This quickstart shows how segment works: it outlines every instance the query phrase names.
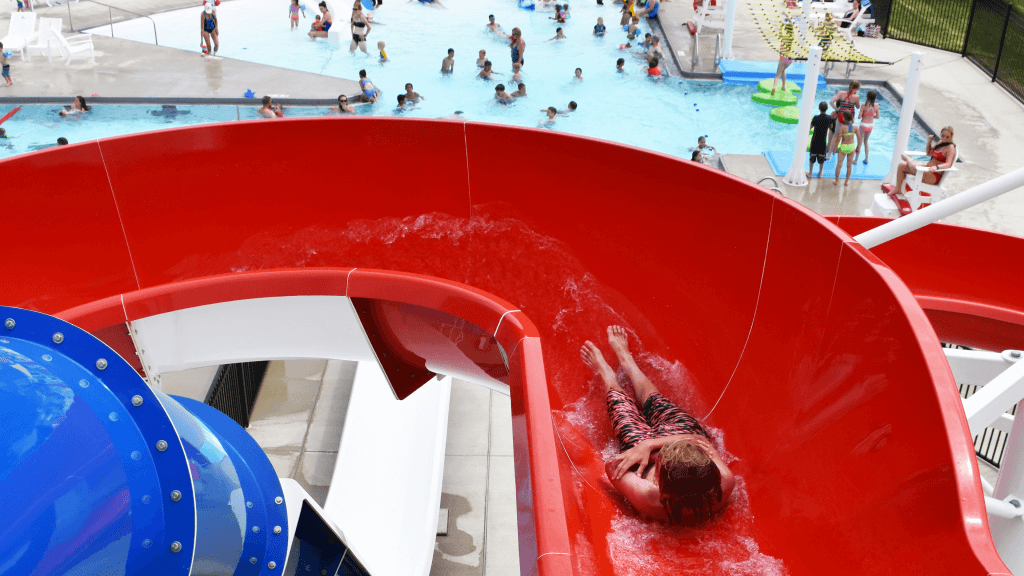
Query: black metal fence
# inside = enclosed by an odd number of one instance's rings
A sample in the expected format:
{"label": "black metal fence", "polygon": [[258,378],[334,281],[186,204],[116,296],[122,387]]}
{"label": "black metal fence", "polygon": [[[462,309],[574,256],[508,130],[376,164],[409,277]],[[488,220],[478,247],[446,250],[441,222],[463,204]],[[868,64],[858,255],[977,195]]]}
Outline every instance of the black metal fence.
{"label": "black metal fence", "polygon": [[872,5],[875,22],[881,29],[884,36],[909,42],[960,53],[969,59],[1020,100],[1024,101],[1024,10],[1003,0],[875,0]]}
{"label": "black metal fence", "polygon": [[236,364],[222,365],[218,370],[205,403],[219,410],[229,416],[244,428],[248,428],[253,408],[270,362],[263,361]]}

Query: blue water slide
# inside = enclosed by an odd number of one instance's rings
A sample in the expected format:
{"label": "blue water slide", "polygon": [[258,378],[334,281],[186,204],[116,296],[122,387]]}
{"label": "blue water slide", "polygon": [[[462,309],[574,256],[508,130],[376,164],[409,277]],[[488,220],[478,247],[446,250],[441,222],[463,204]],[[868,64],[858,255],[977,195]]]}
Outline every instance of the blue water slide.
{"label": "blue water slide", "polygon": [[54,576],[67,574],[252,576],[282,574],[288,542],[288,518],[280,482],[264,452],[240,426],[219,411],[194,400],[170,397],[150,388],[129,364],[101,341],[77,327],[45,314],[0,306],[0,494],[4,494],[4,521],[0,526],[0,576]]}

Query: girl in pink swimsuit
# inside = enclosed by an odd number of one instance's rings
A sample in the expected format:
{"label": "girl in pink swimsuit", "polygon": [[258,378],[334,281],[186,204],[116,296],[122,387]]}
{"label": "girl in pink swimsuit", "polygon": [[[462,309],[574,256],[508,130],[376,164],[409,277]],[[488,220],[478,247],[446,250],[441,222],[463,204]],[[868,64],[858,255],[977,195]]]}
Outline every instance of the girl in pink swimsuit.
{"label": "girl in pink swimsuit", "polygon": [[873,129],[873,120],[879,116],[879,106],[876,102],[877,94],[876,90],[868,90],[866,102],[862,106],[860,110],[860,117],[861,121],[859,129],[860,137],[853,162],[856,163],[860,152],[860,145],[863,144],[865,157],[863,163],[868,165],[869,149],[868,141],[870,134]]}

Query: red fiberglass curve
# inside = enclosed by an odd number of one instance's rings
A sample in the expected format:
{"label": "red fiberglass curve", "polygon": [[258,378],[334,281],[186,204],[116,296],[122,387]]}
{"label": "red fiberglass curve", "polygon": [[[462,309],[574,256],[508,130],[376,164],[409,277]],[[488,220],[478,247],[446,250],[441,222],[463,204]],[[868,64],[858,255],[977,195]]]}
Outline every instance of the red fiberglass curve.
{"label": "red fiberglass curve", "polygon": [[[974,457],[960,400],[934,330],[910,291],[891,270],[837,227],[781,196],[695,164],[633,148],[545,131],[443,121],[350,118],[247,122],[156,132],[70,146],[0,162],[4,181],[5,268],[0,303],[55,313],[67,312],[113,340],[140,300],[159,291],[172,306],[187,306],[195,282],[226,286],[222,276],[278,268],[305,281],[289,285],[268,277],[255,292],[232,288],[223,298],[348,291],[308,270],[365,268],[423,275],[437,293],[436,307],[458,315],[444,294],[466,289],[483,303],[478,310],[520,309],[516,330],[539,341],[517,359],[525,379],[541,382],[539,396],[524,397],[524,384],[511,375],[517,435],[516,460],[523,574],[1008,574],[992,546]],[[615,452],[600,393],[576,354],[585,338],[602,342],[606,325],[626,325],[641,364],[666,395],[706,418],[740,478],[735,498],[724,517],[701,530],[672,529],[639,520],[603,477],[603,459]],[[82,311],[116,308],[123,297],[122,314],[104,320]],[[319,165],[297,171],[298,158],[316,159]],[[529,441],[529,457],[517,449]]]}

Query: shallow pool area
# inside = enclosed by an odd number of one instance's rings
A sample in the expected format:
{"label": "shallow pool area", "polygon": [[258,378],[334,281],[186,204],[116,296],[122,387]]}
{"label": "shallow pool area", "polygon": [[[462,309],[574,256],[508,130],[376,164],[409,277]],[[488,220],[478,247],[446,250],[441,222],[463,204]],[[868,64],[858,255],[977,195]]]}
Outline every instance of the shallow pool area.
{"label": "shallow pool area", "polygon": [[[377,9],[369,37],[369,55],[349,53],[349,45],[307,38],[314,2],[310,1],[298,30],[289,30],[286,5],[279,0],[236,0],[219,6],[220,56],[355,80],[361,68],[384,94],[379,102],[357,112],[376,116],[443,117],[460,110],[468,120],[536,127],[548,105],[564,110],[571,99],[580,105],[574,114],[559,117],[550,129],[616,141],[686,158],[701,134],[723,154],[758,154],[770,150],[791,150],[796,136],[795,126],[777,123],[768,118],[769,107],[750,101],[756,88],[725,86],[721,82],[686,80],[672,77],[654,81],[647,77],[636,49],[619,49],[628,40],[619,25],[619,8],[612,4],[572,4],[570,19],[562,26],[549,19],[552,13],[522,10],[512,1],[447,0],[443,9],[394,0]],[[507,42],[484,28],[491,13],[506,32],[520,26],[527,45],[523,78],[529,95],[505,107],[493,99],[495,84],[505,83],[511,92],[511,60]],[[210,62],[200,54],[197,24],[201,7],[153,15],[163,45],[194,52],[198,61]],[[872,157],[890,158],[900,109],[884,99],[872,138]],[[114,36],[152,43],[152,27],[147,20],[115,24]],[[425,99],[412,108],[398,112],[395,98],[409,82]],[[475,63],[479,50],[485,50],[499,75],[496,81],[479,80]],[[454,75],[442,76],[439,69],[449,47],[456,50]],[[600,16],[609,30],[604,37],[594,37],[592,28]],[[378,40],[385,40],[389,61],[381,62],[375,47]],[[335,15],[336,25],[348,30],[348,13]],[[830,100],[837,88],[832,86],[817,95],[818,100]],[[560,25],[568,40],[548,42]],[[626,59],[625,74],[615,73],[615,62],[619,57]],[[923,146],[924,139],[914,133],[909,147]],[[572,80],[576,67],[583,68],[583,82]],[[110,35],[109,26],[94,29],[94,33]],[[277,94],[288,95],[288,86],[281,86]]]}

